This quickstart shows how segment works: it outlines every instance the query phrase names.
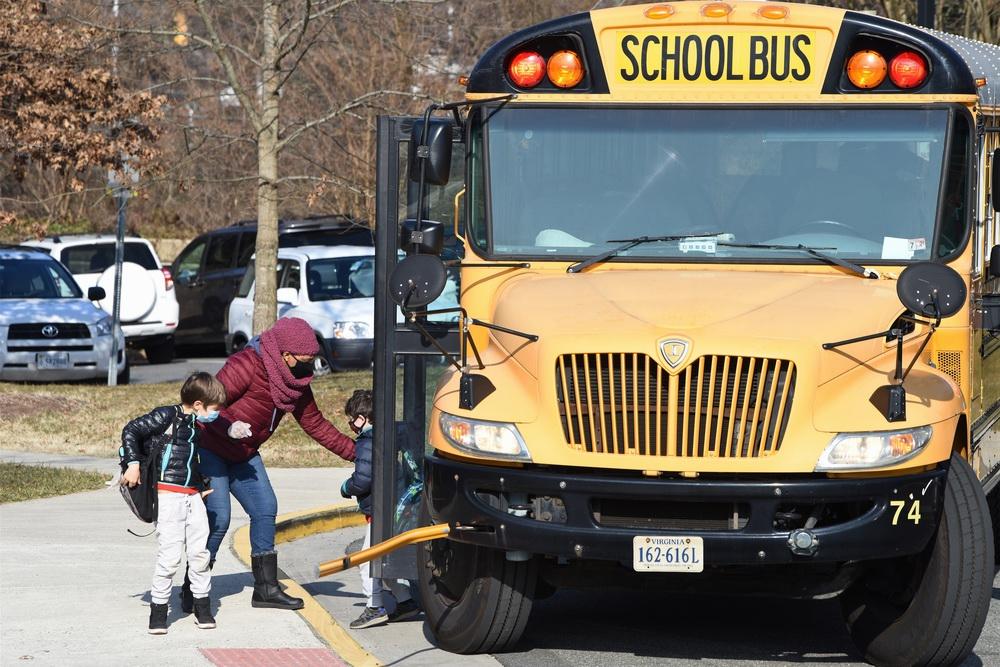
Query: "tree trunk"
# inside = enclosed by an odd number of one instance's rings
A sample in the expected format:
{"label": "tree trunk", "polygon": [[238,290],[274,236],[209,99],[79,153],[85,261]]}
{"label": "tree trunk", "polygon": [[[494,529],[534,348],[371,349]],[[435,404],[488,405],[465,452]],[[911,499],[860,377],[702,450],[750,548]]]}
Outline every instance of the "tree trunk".
{"label": "tree trunk", "polygon": [[257,136],[258,162],[257,223],[253,327],[255,335],[274,324],[277,312],[276,289],[279,206],[278,195],[279,105],[279,86],[280,76],[278,58],[278,6],[276,0],[263,0],[262,36],[263,40],[261,95],[261,128]]}

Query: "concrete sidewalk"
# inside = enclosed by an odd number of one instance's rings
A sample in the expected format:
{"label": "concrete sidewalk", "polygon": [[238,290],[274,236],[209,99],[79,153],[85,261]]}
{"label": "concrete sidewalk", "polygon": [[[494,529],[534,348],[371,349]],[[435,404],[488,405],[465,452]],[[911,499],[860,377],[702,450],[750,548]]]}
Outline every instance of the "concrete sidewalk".
{"label": "concrete sidewalk", "polygon": [[[179,572],[171,604],[169,633],[165,636],[147,635],[149,588],[155,557],[155,537],[136,538],[125,531],[148,532],[151,527],[134,519],[114,487],[101,490],[0,506],[0,665],[85,665],[108,664],[154,665],[343,665],[298,614],[277,610],[251,608],[252,576],[226,545],[220,552],[213,574],[212,595],[218,626],[215,630],[198,630],[192,619],[179,612]],[[279,513],[311,508],[339,500],[339,484],[352,472],[350,468],[268,469],[279,503]],[[118,468],[115,460],[33,454],[0,450],[0,461],[104,471],[111,478]],[[248,519],[234,499],[230,535]]]}

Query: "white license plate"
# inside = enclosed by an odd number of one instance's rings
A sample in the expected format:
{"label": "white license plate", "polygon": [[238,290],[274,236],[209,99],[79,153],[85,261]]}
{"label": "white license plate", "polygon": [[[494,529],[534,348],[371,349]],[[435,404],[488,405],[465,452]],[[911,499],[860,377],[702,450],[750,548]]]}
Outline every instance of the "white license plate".
{"label": "white license plate", "polygon": [[633,541],[633,566],[635,571],[682,572],[688,573],[702,572],[704,568],[704,551],[703,538],[694,536],[634,536]]}
{"label": "white license plate", "polygon": [[70,360],[68,351],[59,353],[41,353],[36,355],[36,366],[39,370],[62,369],[66,369],[70,367]]}

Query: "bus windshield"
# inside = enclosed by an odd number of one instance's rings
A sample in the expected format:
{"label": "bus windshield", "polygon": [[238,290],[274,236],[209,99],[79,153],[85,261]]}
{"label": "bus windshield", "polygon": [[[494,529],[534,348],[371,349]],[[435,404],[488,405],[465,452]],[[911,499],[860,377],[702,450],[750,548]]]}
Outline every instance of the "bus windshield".
{"label": "bus windshield", "polygon": [[[475,187],[483,172],[473,165],[473,239],[493,256],[576,259],[602,253],[622,238],[695,234],[695,238],[641,244],[623,254],[624,258],[709,261],[749,260],[802,261],[802,253],[750,245],[809,246],[840,257],[879,262],[922,260],[951,253],[963,238],[962,230],[950,232],[951,239],[935,239],[939,192],[945,180],[945,152],[950,113],[948,109],[796,109],[508,108],[487,111],[485,146],[481,124],[474,130],[472,155],[487,155],[489,188]],[[952,150],[964,166],[964,139]]]}

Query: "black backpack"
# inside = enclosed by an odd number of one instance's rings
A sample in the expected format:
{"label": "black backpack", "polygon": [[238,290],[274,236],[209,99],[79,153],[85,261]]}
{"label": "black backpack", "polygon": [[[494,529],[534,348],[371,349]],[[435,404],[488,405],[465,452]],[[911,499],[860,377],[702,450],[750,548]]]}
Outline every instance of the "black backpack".
{"label": "black backpack", "polygon": [[[163,453],[167,444],[173,442],[177,429],[178,416],[164,434],[154,436],[142,443],[144,458],[139,462],[140,472],[140,483],[133,487],[125,485],[120,485],[120,491],[126,503],[137,518],[146,523],[155,523],[158,517],[157,489]],[[123,461],[122,472],[124,473],[127,466]]]}

